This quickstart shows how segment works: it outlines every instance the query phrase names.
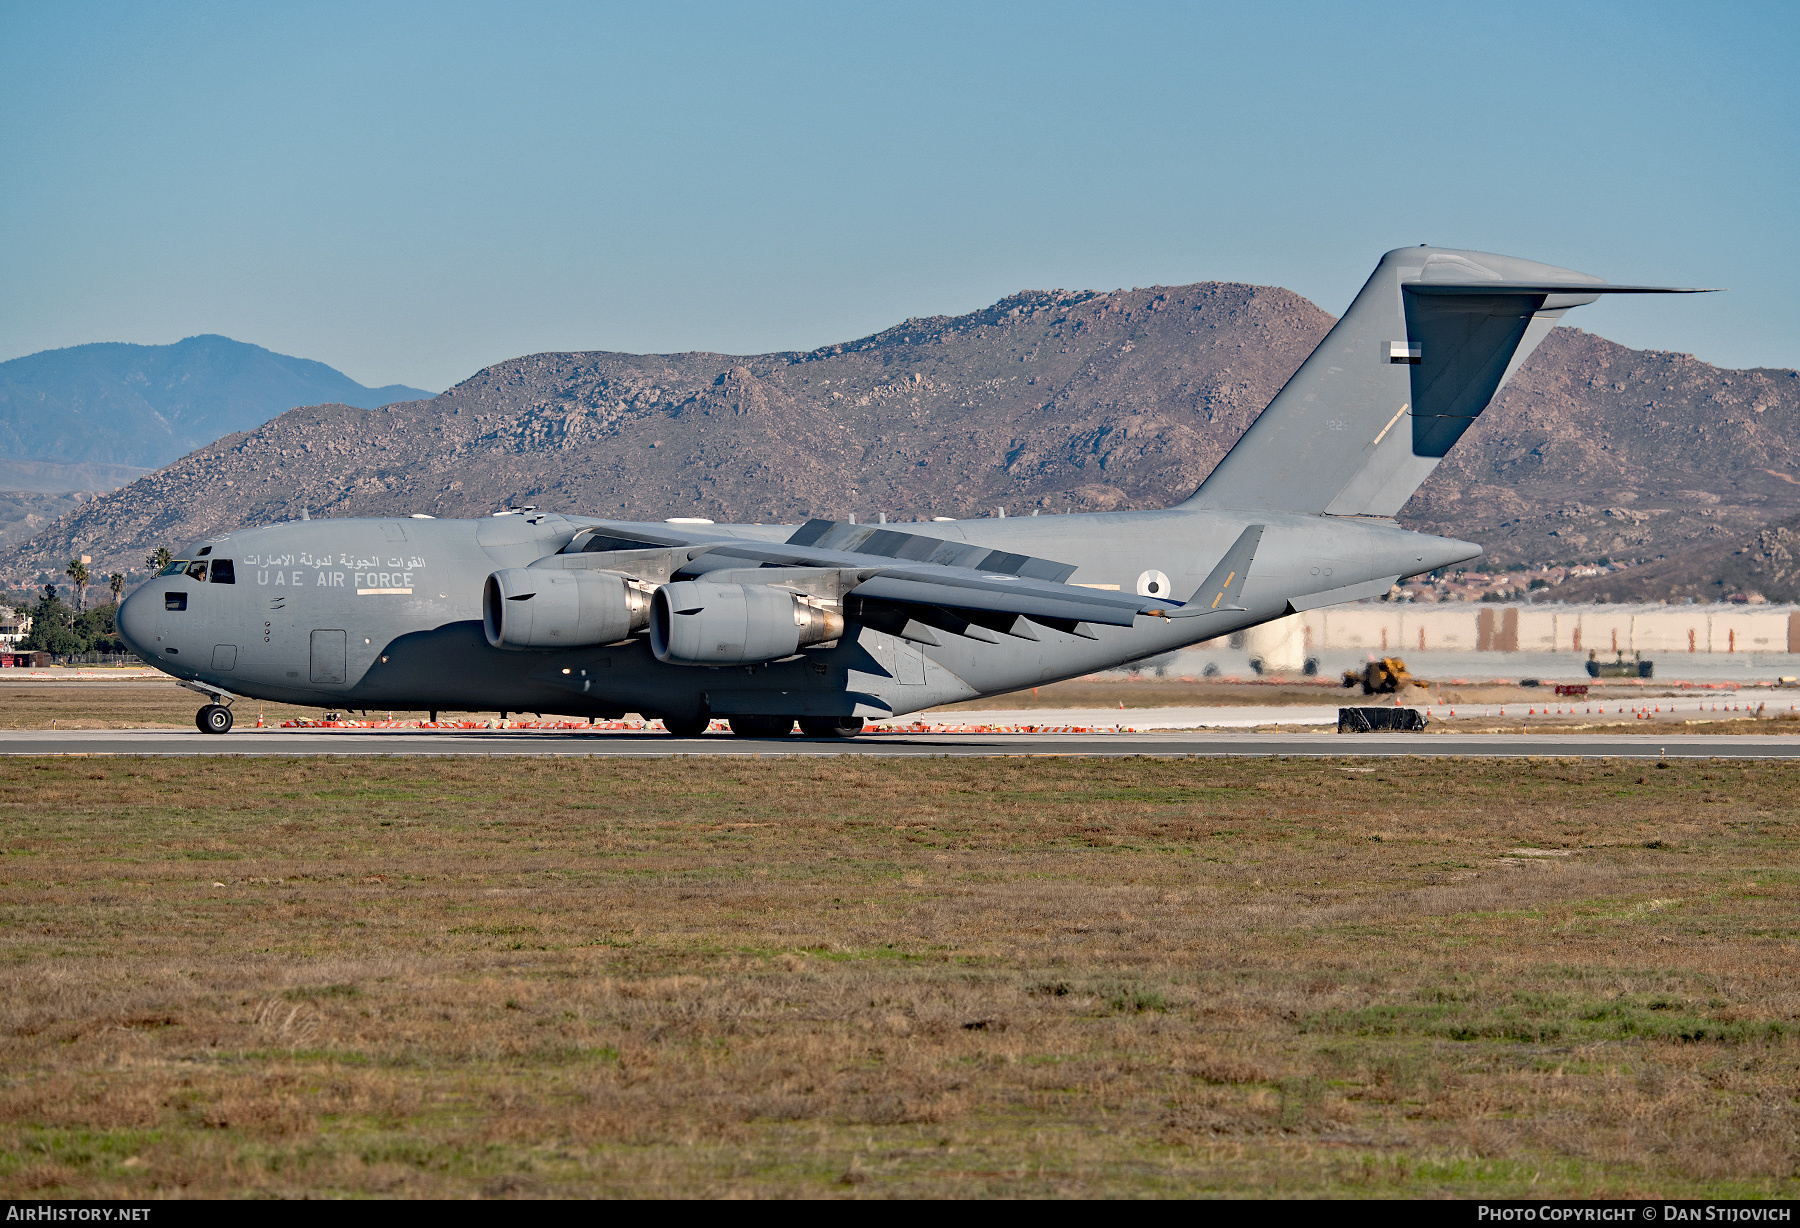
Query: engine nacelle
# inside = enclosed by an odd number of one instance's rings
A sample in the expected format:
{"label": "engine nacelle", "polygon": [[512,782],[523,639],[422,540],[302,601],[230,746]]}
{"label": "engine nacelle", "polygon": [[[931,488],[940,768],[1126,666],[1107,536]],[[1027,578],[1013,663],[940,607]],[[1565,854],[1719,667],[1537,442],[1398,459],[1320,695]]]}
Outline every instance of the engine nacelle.
{"label": "engine nacelle", "polygon": [[653,597],[649,640],[656,658],[666,663],[699,666],[753,665],[794,655],[801,647],[842,637],[844,629],[842,614],[792,592],[766,585],[722,584],[699,581],[679,581],[659,587]]}
{"label": "engine nacelle", "polygon": [[511,649],[557,649],[605,644],[625,639],[648,624],[650,613],[650,592],[624,573],[596,570],[569,570],[514,568],[493,572],[484,585],[483,621],[486,638],[492,647]]}

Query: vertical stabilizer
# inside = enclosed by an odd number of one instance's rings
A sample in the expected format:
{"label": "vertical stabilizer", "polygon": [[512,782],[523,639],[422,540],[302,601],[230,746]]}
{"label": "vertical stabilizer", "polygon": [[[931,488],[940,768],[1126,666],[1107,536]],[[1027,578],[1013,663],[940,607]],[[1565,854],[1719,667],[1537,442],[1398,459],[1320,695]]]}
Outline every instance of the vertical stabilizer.
{"label": "vertical stabilizer", "polygon": [[1590,275],[1511,257],[1422,246],[1388,252],[1342,318],[1184,506],[1389,517],[1397,513],[1568,307],[1593,302],[1602,293],[1682,292],[1656,287],[1610,285]]}

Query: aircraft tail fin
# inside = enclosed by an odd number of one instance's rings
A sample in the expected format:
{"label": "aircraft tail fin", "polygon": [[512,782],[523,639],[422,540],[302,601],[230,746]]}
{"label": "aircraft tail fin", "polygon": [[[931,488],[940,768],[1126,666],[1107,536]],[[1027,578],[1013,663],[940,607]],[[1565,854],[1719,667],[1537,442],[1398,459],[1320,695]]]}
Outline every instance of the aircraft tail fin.
{"label": "aircraft tail fin", "polygon": [[1421,246],[1387,253],[1348,310],[1184,506],[1388,517],[1396,514],[1567,309],[1612,293],[1688,293],[1700,291],[1608,284],[1590,275],[1506,256]]}

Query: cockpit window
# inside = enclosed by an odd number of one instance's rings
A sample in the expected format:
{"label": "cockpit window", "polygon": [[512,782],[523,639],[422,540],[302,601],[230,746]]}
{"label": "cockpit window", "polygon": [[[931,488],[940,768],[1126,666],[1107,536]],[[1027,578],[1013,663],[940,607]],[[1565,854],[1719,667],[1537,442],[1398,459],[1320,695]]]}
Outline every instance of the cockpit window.
{"label": "cockpit window", "polygon": [[211,563],[210,581],[214,583],[221,584],[234,584],[235,580],[233,559],[214,558]]}
{"label": "cockpit window", "polygon": [[186,571],[188,566],[188,560],[177,559],[170,562],[158,575],[163,576],[183,575]]}
{"label": "cockpit window", "polygon": [[202,582],[206,581],[206,571],[207,565],[204,560],[198,560],[188,564],[187,573],[189,577]]}

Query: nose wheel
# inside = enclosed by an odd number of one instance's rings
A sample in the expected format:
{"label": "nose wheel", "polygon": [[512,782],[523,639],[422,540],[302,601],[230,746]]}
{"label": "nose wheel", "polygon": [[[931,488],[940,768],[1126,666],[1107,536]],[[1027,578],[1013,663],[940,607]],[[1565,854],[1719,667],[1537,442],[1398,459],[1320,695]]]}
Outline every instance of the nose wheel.
{"label": "nose wheel", "polygon": [[210,734],[224,734],[230,731],[233,725],[232,713],[228,707],[217,704],[209,704],[202,707],[196,715],[196,725],[200,732]]}
{"label": "nose wheel", "polygon": [[229,704],[236,697],[221,689],[187,680],[177,679],[176,685],[206,697],[209,702],[198,711],[195,718],[196,727],[200,732],[210,734],[226,734],[234,726]]}

